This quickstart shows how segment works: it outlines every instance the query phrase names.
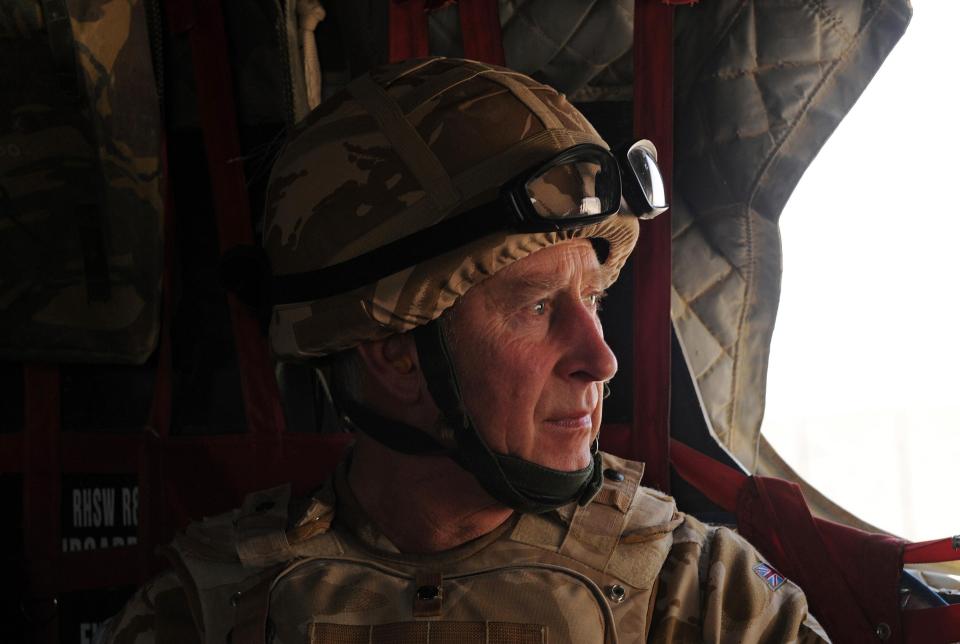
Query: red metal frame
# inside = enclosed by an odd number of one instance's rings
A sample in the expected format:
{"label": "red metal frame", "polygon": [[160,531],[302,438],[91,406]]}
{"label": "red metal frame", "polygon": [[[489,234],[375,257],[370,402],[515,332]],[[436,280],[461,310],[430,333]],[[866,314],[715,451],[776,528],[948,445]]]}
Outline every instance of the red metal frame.
{"label": "red metal frame", "polygon": [[[60,569],[60,485],[61,477],[60,448],[60,372],[55,365],[24,365],[24,430],[22,442],[23,453],[23,539],[32,608],[38,601],[54,604],[53,589],[43,584],[44,579],[55,579]],[[39,622],[35,636],[42,641],[55,641],[58,636],[58,623],[56,618]]]}
{"label": "red metal frame", "polygon": [[459,0],[458,8],[464,52],[466,58],[501,66],[505,65],[505,58],[502,42],[502,35],[497,0]]}
{"label": "red metal frame", "polygon": [[429,54],[427,11],[425,0],[389,0],[389,13],[388,58],[392,63],[410,58],[422,58]]}
{"label": "red metal frame", "polygon": [[[640,236],[633,255],[634,285],[634,352],[633,356],[634,396],[634,424],[630,448],[624,455],[645,462],[644,485],[670,492],[669,449],[670,364],[671,330],[670,307],[671,269],[671,222],[669,211],[650,221],[642,222]],[[658,163],[665,180],[668,202],[672,195],[673,159],[673,8],[657,0],[636,0],[634,22],[634,136],[652,140],[658,148]]]}
{"label": "red metal frame", "polygon": [[[192,2],[188,0],[170,0],[166,6],[178,5],[173,13],[178,22],[170,22],[173,33],[187,32],[191,48],[197,100],[214,202],[221,254],[239,245],[251,245],[255,243],[237,123],[228,46],[220,1]],[[286,425],[280,395],[267,345],[260,332],[259,324],[252,312],[240,303],[235,294],[227,293],[238,359],[247,425],[250,432],[260,435],[279,435]]]}

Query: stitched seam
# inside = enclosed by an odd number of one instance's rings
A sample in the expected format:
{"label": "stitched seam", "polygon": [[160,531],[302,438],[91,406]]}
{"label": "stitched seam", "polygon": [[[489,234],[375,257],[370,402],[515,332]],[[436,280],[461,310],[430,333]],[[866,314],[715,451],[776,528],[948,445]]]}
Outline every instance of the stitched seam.
{"label": "stitched seam", "polygon": [[725,273],[711,282],[705,287],[693,295],[688,298],[685,298],[688,304],[692,304],[721,284],[725,283],[730,276],[735,273],[734,269],[728,265],[727,270]]}
{"label": "stitched seam", "polygon": [[[745,274],[747,281],[744,302],[736,329],[737,340],[734,351],[735,355],[731,381],[731,407],[728,415],[731,439],[727,447],[736,452],[733,443],[737,433],[733,431],[733,420],[736,416],[739,385],[738,380],[741,371],[739,358],[741,345],[744,341],[743,332],[746,321],[750,301],[755,289],[755,260],[752,221],[753,208],[750,206],[755,198],[762,180],[774,159],[805,117],[814,98],[818,96],[828,80],[832,80],[841,61],[845,61],[855,44],[860,41],[868,26],[872,24],[885,2],[881,2],[864,23],[816,85],[803,103],[799,116],[793,123],[780,137],[764,159],[751,187],[747,201],[748,208],[746,221],[747,259]],[[836,16],[832,14],[825,16],[826,22],[836,24]],[[758,444],[753,445],[754,461],[751,466],[755,465],[758,452]],[[809,0],[803,0],[806,6],[815,10],[810,4]],[[765,391],[760,401],[765,404]]]}
{"label": "stitched seam", "polygon": [[684,236],[694,228],[694,221],[691,217],[681,228],[673,230],[672,237],[672,241],[676,241],[680,239]]}
{"label": "stitched seam", "polygon": [[771,64],[761,65],[747,69],[729,70],[722,70],[708,76],[704,77],[704,80],[734,80],[749,75],[754,76],[772,71],[784,69],[800,69],[808,67],[818,67],[835,62],[835,59],[818,60],[814,61],[783,61]]}
{"label": "stitched seam", "polygon": [[697,319],[706,330],[710,333],[712,338],[716,341],[716,345],[720,348],[722,352],[732,359],[734,355],[730,353],[730,350],[721,343],[714,332],[710,327],[696,311],[694,310],[685,302],[687,304],[686,308],[691,316]]}

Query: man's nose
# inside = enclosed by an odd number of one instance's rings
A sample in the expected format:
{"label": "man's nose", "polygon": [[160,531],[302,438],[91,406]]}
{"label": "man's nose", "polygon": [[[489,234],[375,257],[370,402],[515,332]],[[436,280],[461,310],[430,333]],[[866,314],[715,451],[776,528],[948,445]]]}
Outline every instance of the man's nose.
{"label": "man's nose", "polygon": [[605,341],[601,324],[594,311],[581,303],[568,315],[563,333],[566,350],[561,366],[566,375],[588,382],[601,382],[611,380],[618,370],[617,360],[609,346]]}

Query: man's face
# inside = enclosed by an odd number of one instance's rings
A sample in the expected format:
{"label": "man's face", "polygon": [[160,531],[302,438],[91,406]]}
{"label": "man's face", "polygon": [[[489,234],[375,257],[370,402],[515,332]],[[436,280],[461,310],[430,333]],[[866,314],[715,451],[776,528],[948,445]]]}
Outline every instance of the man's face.
{"label": "man's face", "polygon": [[602,382],[611,379],[617,370],[617,360],[605,342],[597,314],[599,301],[603,294],[604,272],[589,241],[576,239],[543,249],[514,263],[471,290],[458,303],[451,317],[452,353],[466,409],[486,443],[495,452],[517,456],[548,467],[570,471],[588,466],[590,459],[590,446],[599,429],[602,409]]}

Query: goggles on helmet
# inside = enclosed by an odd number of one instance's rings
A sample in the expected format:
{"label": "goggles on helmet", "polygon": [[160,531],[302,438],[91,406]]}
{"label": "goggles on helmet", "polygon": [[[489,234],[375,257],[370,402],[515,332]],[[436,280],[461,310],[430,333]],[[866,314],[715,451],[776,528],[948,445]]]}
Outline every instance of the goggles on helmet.
{"label": "goggles on helmet", "polygon": [[661,174],[652,153],[639,142],[615,154],[595,144],[581,144],[564,151],[530,172],[525,173],[505,185],[501,191],[501,201],[505,202],[513,216],[513,227],[519,232],[539,232],[577,228],[596,223],[619,211],[621,195],[626,196],[632,209],[640,218],[650,218],[666,207],[665,192]]}
{"label": "goggles on helmet", "polygon": [[651,151],[640,141],[614,154],[599,145],[587,143],[573,146],[503,185],[498,198],[458,214],[432,226],[336,265],[312,271],[273,277],[272,292],[273,304],[282,304],[309,301],[345,292],[373,282],[499,230],[521,233],[561,231],[595,224],[617,213],[620,207],[621,197],[625,197],[633,212],[641,219],[653,218],[667,207],[662,176]]}

